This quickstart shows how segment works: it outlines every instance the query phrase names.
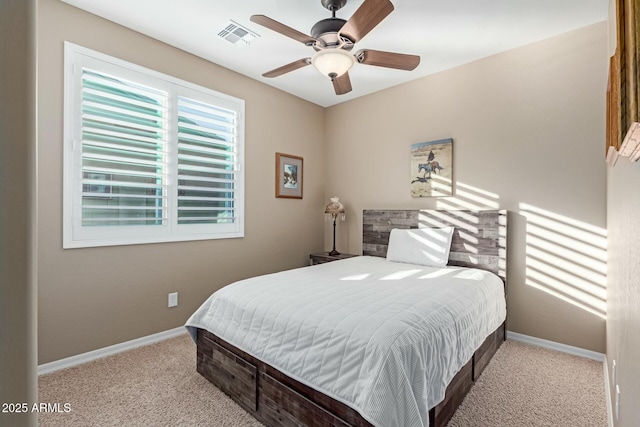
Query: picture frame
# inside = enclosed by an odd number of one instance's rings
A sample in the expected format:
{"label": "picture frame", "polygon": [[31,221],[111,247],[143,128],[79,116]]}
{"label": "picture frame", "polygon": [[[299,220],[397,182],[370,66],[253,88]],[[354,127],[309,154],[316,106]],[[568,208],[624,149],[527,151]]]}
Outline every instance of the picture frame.
{"label": "picture frame", "polygon": [[431,197],[443,197],[452,196],[454,192],[453,185],[453,138],[443,139],[413,144],[411,146],[410,174],[411,178],[410,190],[412,198]]}
{"label": "picture frame", "polygon": [[276,183],[275,198],[282,198],[303,199],[303,158],[298,156],[281,153],[276,152]]}
{"label": "picture frame", "polygon": [[622,150],[622,145],[627,135],[635,122],[640,122],[640,85],[636,77],[640,69],[640,12],[636,2],[629,0],[615,0],[615,27],[616,49],[614,55],[610,58],[606,97],[606,142],[605,155],[611,157],[611,146],[617,151]]}

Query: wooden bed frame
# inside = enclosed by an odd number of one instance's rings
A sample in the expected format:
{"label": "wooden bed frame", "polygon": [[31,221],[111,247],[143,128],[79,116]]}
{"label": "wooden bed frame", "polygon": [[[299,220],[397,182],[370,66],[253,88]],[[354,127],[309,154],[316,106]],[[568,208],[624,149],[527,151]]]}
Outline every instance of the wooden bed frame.
{"label": "wooden bed frame", "polygon": [[[197,336],[197,371],[229,396],[258,420],[267,426],[313,426],[358,427],[373,426],[354,409],[326,395],[291,378],[269,365],[203,329],[199,329]],[[363,255],[386,257],[389,234],[392,228],[415,228],[455,225],[449,261],[449,265],[479,268],[494,272],[504,281],[506,290],[506,237],[507,215],[505,211],[375,210],[364,210],[363,215]],[[429,411],[429,426],[444,427],[455,412],[474,383],[505,339],[505,322],[485,339],[468,362],[449,383],[444,400]]]}

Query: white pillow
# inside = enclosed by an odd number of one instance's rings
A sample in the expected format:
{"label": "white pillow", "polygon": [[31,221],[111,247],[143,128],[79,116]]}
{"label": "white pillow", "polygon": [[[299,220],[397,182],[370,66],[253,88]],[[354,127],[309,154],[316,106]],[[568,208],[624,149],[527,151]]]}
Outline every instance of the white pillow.
{"label": "white pillow", "polygon": [[443,227],[441,228],[397,229],[392,229],[390,235],[386,260],[392,261],[438,267],[443,267],[447,265],[454,227]]}

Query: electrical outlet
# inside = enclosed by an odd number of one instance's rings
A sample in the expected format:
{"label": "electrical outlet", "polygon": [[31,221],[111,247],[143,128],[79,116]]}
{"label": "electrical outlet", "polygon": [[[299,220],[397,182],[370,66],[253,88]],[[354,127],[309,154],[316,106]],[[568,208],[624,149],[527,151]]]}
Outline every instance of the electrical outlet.
{"label": "electrical outlet", "polygon": [[616,385],[615,394],[615,412],[616,420],[619,420],[620,412],[620,389],[618,385]]}
{"label": "electrical outlet", "polygon": [[178,305],[178,293],[176,292],[172,293],[169,293],[168,296],[168,307],[174,307]]}

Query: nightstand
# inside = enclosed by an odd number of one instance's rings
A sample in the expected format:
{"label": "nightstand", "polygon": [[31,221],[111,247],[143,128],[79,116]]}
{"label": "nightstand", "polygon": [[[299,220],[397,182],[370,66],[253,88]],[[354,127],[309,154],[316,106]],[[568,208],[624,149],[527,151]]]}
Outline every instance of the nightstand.
{"label": "nightstand", "polygon": [[334,261],[354,257],[359,255],[352,254],[342,253],[338,255],[329,255],[328,252],[324,252],[320,253],[313,253],[309,255],[310,261],[310,265],[315,265]]}

